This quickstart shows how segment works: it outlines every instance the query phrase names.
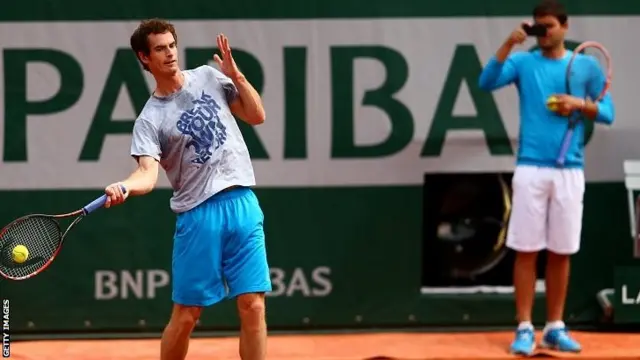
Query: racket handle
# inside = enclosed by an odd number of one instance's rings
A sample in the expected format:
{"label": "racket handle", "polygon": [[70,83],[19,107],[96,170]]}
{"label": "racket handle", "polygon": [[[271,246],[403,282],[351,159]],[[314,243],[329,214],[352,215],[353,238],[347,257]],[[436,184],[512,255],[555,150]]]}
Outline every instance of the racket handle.
{"label": "racket handle", "polygon": [[[104,206],[108,197],[106,194],[105,194],[83,207],[83,211],[85,215],[87,215]],[[122,184],[121,187],[122,191],[126,194],[127,190]]]}
{"label": "racket handle", "polygon": [[573,133],[573,130],[574,129],[570,128],[565,135],[560,151],[559,155],[556,161],[557,165],[559,166],[563,166],[565,162],[566,158],[567,151],[568,151]]}

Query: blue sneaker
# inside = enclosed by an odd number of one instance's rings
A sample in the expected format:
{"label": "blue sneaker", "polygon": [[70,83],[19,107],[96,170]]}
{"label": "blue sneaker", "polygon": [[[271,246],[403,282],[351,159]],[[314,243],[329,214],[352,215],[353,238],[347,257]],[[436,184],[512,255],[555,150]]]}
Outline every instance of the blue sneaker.
{"label": "blue sneaker", "polygon": [[543,336],[542,341],[540,345],[545,348],[565,352],[572,352],[576,353],[581,351],[581,345],[575,340],[568,335],[568,330],[564,327],[562,328],[552,329],[546,332]]}
{"label": "blue sneaker", "polygon": [[535,334],[533,329],[518,329],[516,332],[515,339],[512,343],[510,349],[510,353],[518,355],[532,355],[535,349]]}

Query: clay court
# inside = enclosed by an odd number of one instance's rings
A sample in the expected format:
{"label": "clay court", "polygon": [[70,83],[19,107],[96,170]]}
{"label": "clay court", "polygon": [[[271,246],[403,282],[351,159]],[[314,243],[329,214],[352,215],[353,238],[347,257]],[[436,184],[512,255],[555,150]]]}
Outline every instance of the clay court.
{"label": "clay court", "polygon": [[[497,360],[526,358],[508,353],[517,323],[514,281],[526,292],[526,276],[513,273],[517,255],[506,243],[523,240],[529,250],[544,244],[580,239],[579,252],[572,257],[566,298],[560,291],[566,268],[559,256],[526,257],[523,273],[536,274],[534,309],[528,315],[538,327],[550,319],[564,319],[584,350],[576,355],[540,349],[533,357],[595,360],[640,359],[640,331],[621,332],[640,325],[640,125],[637,108],[639,73],[633,46],[640,28],[640,0],[561,0],[567,11],[550,3],[534,9],[541,0],[327,0],[235,1],[113,0],[101,5],[78,0],[6,1],[0,16],[0,110],[0,281],[0,291],[0,338],[11,339],[9,360],[160,360],[160,331],[169,321],[174,300],[218,300],[223,283],[229,294],[260,291],[270,278],[266,316],[270,331],[266,360]],[[199,317],[186,360],[240,360],[237,333],[216,331],[235,329],[261,306],[238,312],[236,301],[228,298]],[[102,209],[106,186],[122,180],[129,196],[126,203]],[[515,168],[529,168],[521,177],[525,202],[513,199]],[[155,21],[139,28],[141,19],[166,18],[173,26]],[[36,214],[74,214],[69,217],[23,217]],[[226,210],[209,215],[193,208]],[[611,97],[597,100],[611,84]],[[79,213],[86,219],[68,228]],[[137,163],[145,154],[157,160]],[[182,287],[192,289],[194,294],[179,294]],[[580,44],[599,45],[585,52]],[[252,186],[255,195],[236,187]],[[223,66],[214,59],[214,53],[224,58]]]}
{"label": "clay court", "polygon": [[[414,333],[396,333],[309,335],[274,335],[270,338],[268,360],[369,360],[396,359],[400,360],[471,359],[509,359],[517,358],[504,352],[512,336],[512,332]],[[11,359],[22,360],[157,360],[159,351],[159,339],[143,339],[139,340],[58,340],[13,342]],[[535,357],[594,359],[610,360],[619,359],[640,359],[640,334],[575,332],[576,338],[582,342],[585,349],[580,355],[562,354],[549,351],[541,352]],[[238,359],[236,337],[195,338],[190,345],[188,360],[219,360]]]}

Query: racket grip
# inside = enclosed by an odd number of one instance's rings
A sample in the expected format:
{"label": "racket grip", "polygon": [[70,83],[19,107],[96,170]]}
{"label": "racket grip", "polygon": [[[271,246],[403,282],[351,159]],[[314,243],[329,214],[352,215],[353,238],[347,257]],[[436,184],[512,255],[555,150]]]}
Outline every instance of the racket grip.
{"label": "racket grip", "polygon": [[563,141],[558,158],[557,158],[556,162],[558,166],[563,166],[565,162],[566,158],[567,151],[568,151],[573,133],[573,129],[569,129],[566,134],[563,140]]}
{"label": "racket grip", "polygon": [[91,202],[84,207],[83,208],[85,215],[89,214],[102,207],[103,207],[106,202],[107,198],[107,194],[105,194]]}
{"label": "racket grip", "polygon": [[[85,215],[87,215],[102,207],[103,207],[107,200],[108,196],[104,194],[90,203],[83,207],[83,211]],[[126,194],[127,190],[122,184],[121,187],[122,191]]]}

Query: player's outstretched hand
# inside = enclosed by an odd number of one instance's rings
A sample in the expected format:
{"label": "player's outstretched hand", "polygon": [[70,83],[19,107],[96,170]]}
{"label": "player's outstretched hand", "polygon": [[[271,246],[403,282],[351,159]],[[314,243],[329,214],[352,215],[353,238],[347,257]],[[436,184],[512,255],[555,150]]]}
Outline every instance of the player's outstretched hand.
{"label": "player's outstretched hand", "polygon": [[227,76],[232,79],[236,79],[240,76],[240,72],[233,58],[231,50],[228,39],[224,34],[217,35],[217,42],[218,48],[222,56],[222,58],[216,54],[214,54],[214,60],[218,65],[221,72]]}
{"label": "player's outstretched hand", "polygon": [[118,205],[124,202],[128,196],[128,192],[124,193],[121,182],[117,182],[110,185],[105,188],[105,192],[107,195],[107,199],[104,208],[108,208],[112,206]]}

